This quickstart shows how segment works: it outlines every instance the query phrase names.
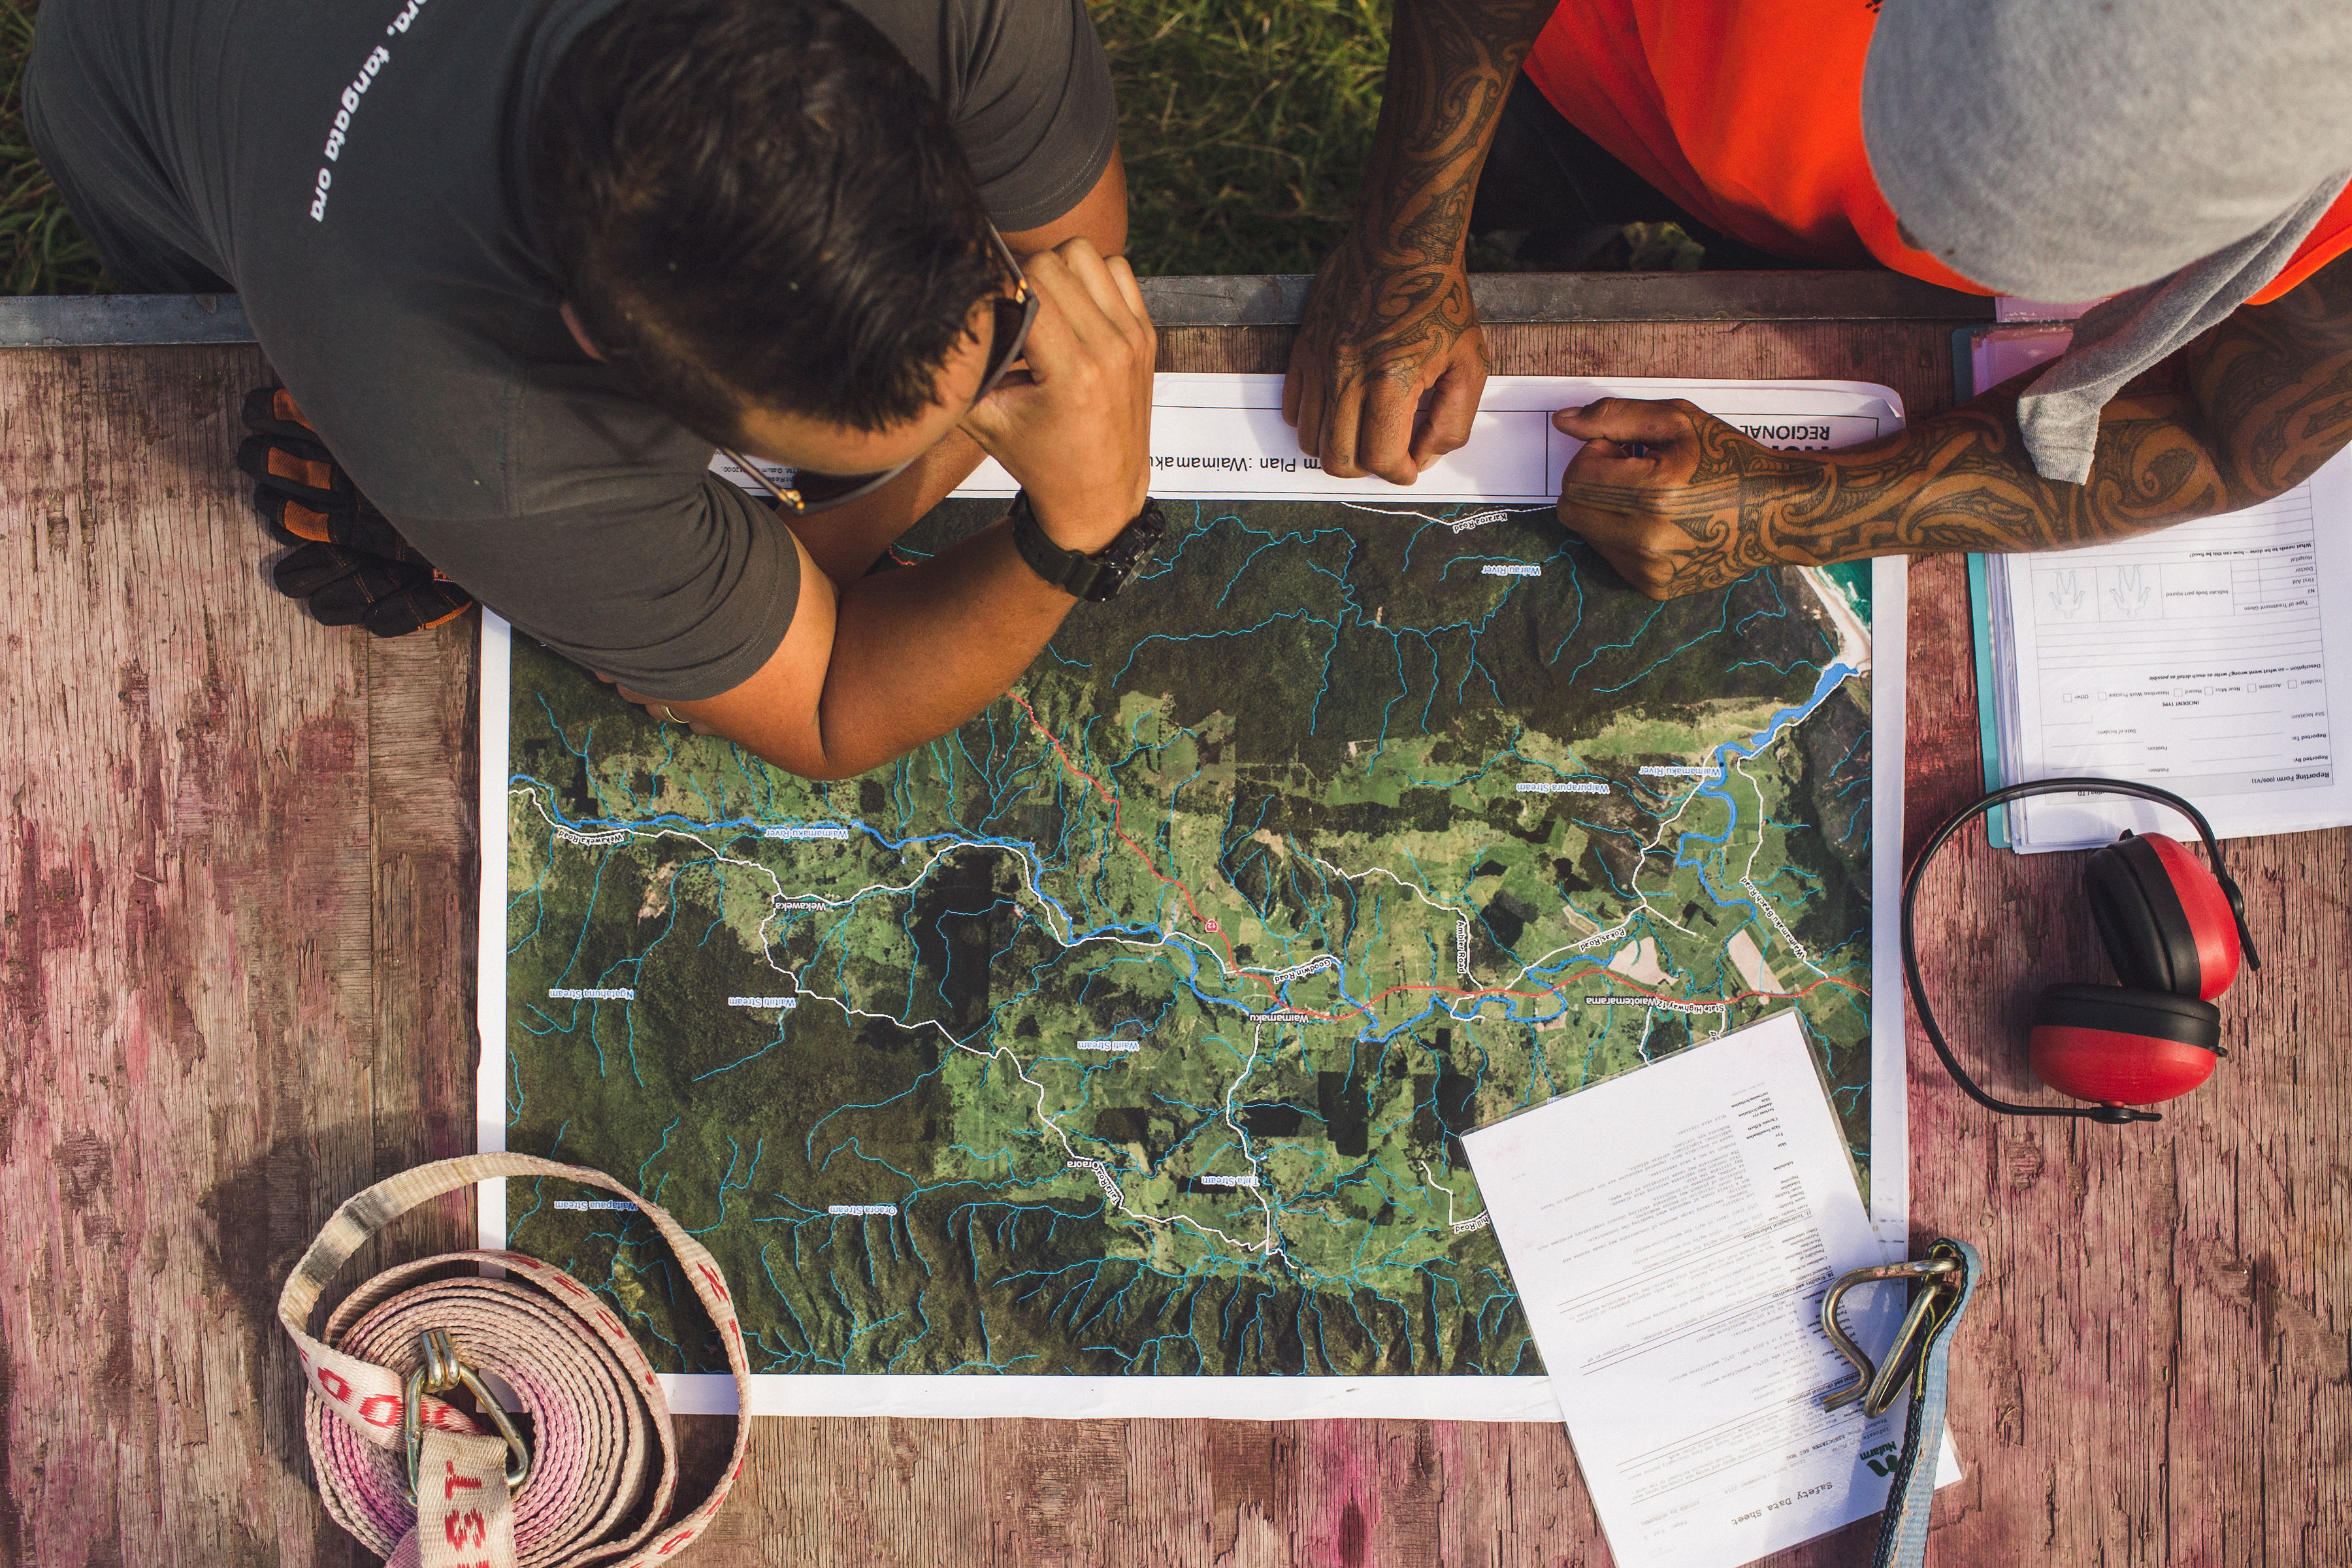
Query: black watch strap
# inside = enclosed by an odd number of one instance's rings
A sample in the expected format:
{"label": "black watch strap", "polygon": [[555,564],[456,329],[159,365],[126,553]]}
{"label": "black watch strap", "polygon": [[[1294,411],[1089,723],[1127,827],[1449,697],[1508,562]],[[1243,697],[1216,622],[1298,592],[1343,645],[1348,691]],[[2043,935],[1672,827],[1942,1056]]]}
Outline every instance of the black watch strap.
{"label": "black watch strap", "polygon": [[1016,495],[1009,510],[1016,549],[1024,562],[1047,584],[1087,602],[1101,603],[1119,593],[1153,553],[1165,533],[1165,518],[1157,501],[1148,497],[1140,512],[1102,550],[1093,554],[1066,549],[1052,541],[1037,520],[1024,490]]}

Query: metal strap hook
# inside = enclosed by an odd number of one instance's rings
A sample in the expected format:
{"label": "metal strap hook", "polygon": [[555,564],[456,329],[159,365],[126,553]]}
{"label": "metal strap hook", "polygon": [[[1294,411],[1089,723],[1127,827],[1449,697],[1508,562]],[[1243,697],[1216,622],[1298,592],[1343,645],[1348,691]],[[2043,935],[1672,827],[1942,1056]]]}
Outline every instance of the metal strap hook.
{"label": "metal strap hook", "polygon": [[419,1335],[421,1363],[406,1376],[403,1416],[408,1480],[408,1500],[415,1505],[424,1436],[422,1394],[443,1394],[461,1385],[472,1394],[480,1409],[508,1447],[505,1478],[509,1496],[519,1493],[530,1479],[533,1464],[529,1447],[505,1409],[471,1368],[460,1362],[452,1340],[445,1330],[435,1329]]}
{"label": "metal strap hook", "polygon": [[[1857,1378],[1851,1385],[1822,1397],[1823,1408],[1834,1410],[1861,1400],[1865,1415],[1875,1418],[1891,1407],[1915,1369],[1934,1331],[1959,1296],[1965,1265],[1958,1254],[1939,1241],[1926,1258],[1857,1269],[1841,1277],[1824,1295],[1822,1306],[1822,1331],[1854,1369]],[[1895,1280],[1911,1281],[1920,1286],[1883,1365],[1877,1365],[1844,1331],[1835,1313],[1842,1296],[1852,1286]]]}

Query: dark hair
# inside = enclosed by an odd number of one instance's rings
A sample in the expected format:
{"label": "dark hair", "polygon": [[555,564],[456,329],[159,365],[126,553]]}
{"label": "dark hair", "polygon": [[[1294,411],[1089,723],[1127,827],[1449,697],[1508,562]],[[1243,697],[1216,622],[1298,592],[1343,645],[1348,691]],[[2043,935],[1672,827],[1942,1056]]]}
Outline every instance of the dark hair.
{"label": "dark hair", "polygon": [[566,49],[532,111],[531,176],[540,226],[566,298],[605,359],[654,405],[714,441],[735,444],[747,407],[775,407],[870,431],[911,420],[931,403],[938,371],[966,331],[970,309],[1003,280],[973,175],[930,87],[872,24],[835,0],[625,0]]}

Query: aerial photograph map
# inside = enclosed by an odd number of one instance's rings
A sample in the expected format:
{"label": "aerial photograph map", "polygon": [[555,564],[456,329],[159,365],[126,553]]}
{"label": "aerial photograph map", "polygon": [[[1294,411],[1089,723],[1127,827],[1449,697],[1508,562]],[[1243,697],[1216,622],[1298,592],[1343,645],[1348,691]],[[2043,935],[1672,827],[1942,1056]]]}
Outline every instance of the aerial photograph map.
{"label": "aerial photograph map", "polygon": [[[1458,1135],[1791,1007],[1811,1041],[1867,1194],[1870,1132],[1871,691],[1868,571],[1760,572],[1720,591],[1660,604],[1633,594],[1543,505],[1383,501],[1176,500],[1158,563],[1118,601],[1077,609],[1014,689],[956,731],[862,779],[810,784],[615,700],[609,688],[517,634],[508,697],[505,1110],[508,1147],[604,1168],[667,1207],[715,1253],[732,1283],[757,1373],[1485,1378],[1543,1371]],[[602,1288],[669,1372],[724,1370],[651,1226],[599,1192],[517,1182],[506,1198],[509,1243]],[[1003,500],[951,499],[901,545],[913,558],[1003,514]]]}

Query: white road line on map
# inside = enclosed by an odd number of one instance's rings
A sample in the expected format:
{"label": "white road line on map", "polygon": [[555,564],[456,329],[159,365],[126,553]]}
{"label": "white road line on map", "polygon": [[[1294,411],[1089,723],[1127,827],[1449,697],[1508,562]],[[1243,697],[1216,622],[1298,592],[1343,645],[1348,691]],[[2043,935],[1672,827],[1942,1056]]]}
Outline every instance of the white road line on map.
{"label": "white road line on map", "polygon": [[1451,531],[1459,534],[1495,521],[1505,521],[1510,515],[1507,510],[1497,509],[1460,518],[1437,520]]}
{"label": "white road line on map", "polygon": [[1091,1158],[1074,1156],[1066,1160],[1065,1168],[1085,1170],[1093,1174],[1108,1203],[1122,1209],[1126,1206],[1123,1194],[1115,1179],[1109,1173],[1106,1162]]}
{"label": "white road line on map", "polygon": [[[1350,872],[1332,862],[1294,845],[1293,852],[1330,872],[1344,881],[1352,881],[1378,875],[1386,878],[1439,913],[1452,915],[1456,922],[1458,942],[1468,919],[1466,912],[1458,907],[1438,900],[1420,885],[1408,880],[1384,866],[1373,865],[1360,871]],[[1356,1010],[1376,1019],[1368,1007],[1349,999]],[[1459,966],[1462,978],[1469,979],[1469,970],[1465,963]],[[1457,1016],[1450,1002],[1445,1008],[1450,1016]]]}
{"label": "white road line on map", "polygon": [[[1698,786],[1706,781],[1695,781],[1693,788],[1684,795],[1673,813],[1658,820],[1654,836],[1647,847],[1653,850],[1661,848],[1667,831],[1679,818],[1683,812],[1695,800],[1700,797],[1702,792]],[[1642,893],[1639,886],[1640,866],[1637,862],[1634,877],[1633,891],[1646,910],[1658,919],[1696,938],[1697,934],[1680,923],[1664,915],[1649,903],[1647,897]],[[1775,731],[1768,731],[1775,741],[1785,735],[1789,729],[1802,721],[1803,717],[1809,717],[1812,710],[1809,708],[1803,716],[1789,720]],[[1762,821],[1761,794],[1759,790],[1759,845]],[[1815,592],[1825,593],[1819,583],[1814,583]],[[1747,758],[1734,759],[1734,767],[1745,762]],[[1809,966],[1814,968],[1817,973],[1826,973],[1809,963]],[[1751,848],[1750,862],[1751,867],[1754,852]],[[1749,781],[1753,785],[1756,782],[1750,776]],[[1733,817],[1736,823],[1736,807]],[[1850,674],[1846,679],[1854,678]],[[1646,853],[1643,858],[1646,860]],[[1718,752],[1723,749],[1718,747]]]}
{"label": "white road line on map", "polygon": [[1621,938],[1630,931],[1634,917],[1630,915],[1617,925],[1597,932],[1576,942],[1567,948],[1557,951],[1580,952]]}
{"label": "white road line on map", "polygon": [[1740,759],[1733,763],[1733,770],[1748,784],[1756,795],[1759,826],[1756,838],[1750,847],[1741,879],[1744,883],[1752,880],[1754,863],[1763,843],[1763,826],[1767,819],[1762,788],[1760,783],[1746,771],[1746,759]]}
{"label": "white road line on map", "polygon": [[[851,1006],[846,1001],[803,988],[802,995],[842,1008],[845,1016],[885,1022],[913,1034],[923,1028],[934,1029],[954,1048],[982,1058],[1005,1058],[1016,1077],[1036,1091],[1036,1110],[1040,1122],[1060,1141],[1066,1162],[1091,1159],[1078,1153],[1066,1132],[1045,1109],[1046,1086],[1030,1076],[1024,1064],[1008,1045],[984,1049],[951,1036],[939,1021],[929,1018],[912,1025],[893,1016]],[[1119,1212],[1141,1223],[1159,1226],[1183,1225],[1244,1252],[1262,1250],[1261,1246],[1243,1243],[1213,1226],[1206,1226],[1183,1215],[1161,1217],[1142,1213],[1127,1203],[1122,1193],[1116,1205]]]}
{"label": "white road line on map", "polygon": [[1776,910],[1752,879],[1743,879],[1742,885],[1752,897],[1760,911],[1765,915],[1790,952],[1802,963],[1819,973],[1819,969],[1802,942],[1797,939],[1785,924]]}
{"label": "white road line on map", "polygon": [[1486,1228],[1492,1224],[1490,1215],[1484,1211],[1477,1215],[1457,1221],[1454,1216],[1454,1195],[1451,1189],[1437,1181],[1425,1160],[1418,1162],[1429,1184],[1446,1194],[1448,1202],[1447,1229],[1453,1234],[1461,1235]]}
{"label": "white road line on map", "polygon": [[[768,928],[775,919],[773,911],[758,927],[765,962],[772,970],[793,980],[801,995],[841,1008],[845,1016],[887,1023],[910,1033],[930,1026],[957,1049],[982,1057],[1005,1056],[1018,1077],[1037,1092],[1037,1118],[1061,1141],[1066,1158],[1079,1158],[1067,1134],[1045,1110],[1046,1087],[1031,1077],[1018,1057],[1005,1045],[985,1051],[952,1036],[936,1019],[910,1025],[894,1016],[854,1007],[846,1000],[809,989],[803,978],[775,960]],[[1208,956],[1224,979],[1243,973],[1268,974],[1274,972],[1230,966],[1217,951],[1183,930],[1170,928],[1158,943],[1107,933],[1080,940],[1055,928],[1048,913],[1040,921],[1048,933],[1066,950],[1097,942],[1147,950],[1182,944]],[[845,905],[870,896],[911,894],[941,858],[961,848],[1000,849],[1015,855],[1033,874],[1022,883],[1026,892],[1042,878],[1042,869],[1019,845],[961,841],[946,845],[929,857],[904,887],[875,883],[840,901]],[[1181,1215],[1162,1217],[1143,1214],[1127,1204],[1122,1194],[1116,1205],[1119,1212],[1143,1224],[1186,1226],[1245,1252],[1265,1252],[1270,1257],[1285,1256],[1269,1203],[1260,1190],[1260,1203],[1268,1231],[1265,1241],[1245,1245],[1217,1228]],[[1466,914],[1382,865],[1354,873],[1294,846],[1294,851],[1349,882],[1381,875],[1433,910],[1466,922]],[[684,829],[630,829],[631,837],[681,837],[698,846],[717,862],[741,866],[766,875],[774,885],[777,898],[789,897],[774,869],[761,863],[721,854],[707,841]],[[562,827],[549,815],[536,787],[510,790],[509,795],[526,795],[551,830]],[[1568,995],[1548,980],[1536,983],[1566,1006]],[[1466,1022],[1450,999],[1444,1008],[1449,1017]],[[1512,984],[1528,980],[1534,965],[1523,966]],[[1368,1007],[1344,997],[1354,1010],[1374,1017]],[[1227,1121],[1238,1136],[1241,1131],[1231,1117],[1229,1087]],[[1475,997],[1476,1007],[1492,998]],[[1687,930],[1667,918],[1677,930]]]}
{"label": "white road line on map", "polygon": [[1385,877],[1441,913],[1454,914],[1459,912],[1455,907],[1439,900],[1416,883],[1408,880],[1384,866],[1374,865],[1353,873],[1334,863],[1294,845],[1292,851],[1338,876],[1343,880],[1351,881],[1377,875]]}
{"label": "white road line on map", "polygon": [[[1038,1119],[1061,1141],[1066,1157],[1078,1158],[1067,1134],[1045,1110],[1046,1087],[1029,1076],[1024,1066],[1008,1046],[985,1051],[952,1036],[935,1019],[911,1025],[893,1016],[854,1007],[847,1001],[809,989],[801,976],[776,962],[765,931],[773,915],[760,927],[762,942],[768,949],[763,957],[771,969],[793,980],[801,995],[841,1008],[845,1016],[884,1022],[911,1033],[927,1026],[934,1029],[955,1048],[987,1058],[1001,1055],[1010,1059],[1015,1075],[1036,1090]],[[694,843],[722,863],[740,865],[766,874],[782,896],[782,883],[772,869],[757,862],[722,855],[704,840],[682,829],[664,828],[656,830],[634,829],[631,834],[652,837],[678,837]],[[1262,1247],[1244,1244],[1218,1229],[1181,1215],[1162,1218],[1135,1211],[1121,1199],[1119,1211],[1140,1222],[1155,1225],[1181,1224],[1244,1251],[1263,1250]],[[958,844],[950,844],[931,857],[914,880],[918,884],[940,858],[961,847],[1007,848],[1030,865],[1028,855],[1016,846]],[[509,790],[509,795],[528,795],[551,829],[559,826],[549,816],[536,789]],[[1066,947],[1082,945],[1055,931],[1049,920],[1045,928]],[[852,897],[859,899],[882,889],[877,885]]]}
{"label": "white road line on map", "polygon": [[1348,509],[1391,518],[1412,517],[1445,526],[1456,533],[1465,531],[1471,527],[1503,519],[1517,511],[1531,512],[1552,510],[1548,506],[1530,505],[1515,508],[1504,507],[1466,519],[1447,519],[1407,508],[1360,503],[1341,498],[1333,498],[1340,505]]}
{"label": "white road line on map", "polygon": [[1451,1189],[1436,1180],[1426,1160],[1417,1160],[1428,1184],[1446,1194],[1448,1202],[1447,1225],[1451,1226],[1454,1220],[1454,1195]]}
{"label": "white road line on map", "polygon": [[1685,809],[1701,795],[1697,785],[1706,781],[1697,780],[1671,814],[1658,820],[1654,837],[1637,860],[1633,878],[1633,891],[1643,910],[1652,917],[1698,941],[1699,934],[1657,909],[1642,890],[1639,884],[1640,875],[1648,852],[1661,848],[1668,828],[1678,820]]}
{"label": "white road line on map", "polygon": [[[911,895],[942,858],[961,849],[1003,850],[1018,858],[1032,875],[1021,884],[1026,892],[1042,879],[1043,869],[1020,845],[959,840],[939,847],[905,884],[873,883],[848,894],[826,900],[832,907],[845,907],[866,897]],[[680,837],[699,847],[718,863],[740,867],[764,874],[774,884],[776,899],[793,899],[773,868],[759,861],[723,854],[704,839],[685,829],[665,826],[656,828],[622,828],[614,830],[632,837]],[[510,789],[509,795],[527,795],[551,829],[560,833],[565,829],[550,816],[537,788]],[[1046,930],[1066,948],[1082,945],[1069,934],[1055,930],[1049,905],[1040,911]],[[767,940],[765,921],[760,928],[763,942]]]}
{"label": "white road line on map", "polygon": [[[1503,989],[1508,989],[1510,985],[1531,979],[1539,969],[1552,959],[1564,954],[1573,954],[1580,943],[1554,949],[1522,965],[1521,969]],[[1549,981],[1535,981],[1561,999],[1564,1005],[1567,995]]]}
{"label": "white road line on map", "polygon": [[1759,828],[1757,842],[1752,846],[1740,883],[1799,962],[1826,979],[1827,973],[1785,924],[1777,910],[1766,898],[1753,879],[1754,862],[1762,844],[1761,825],[1766,819],[1761,783],[1748,773],[1743,759],[1734,766],[1756,791]]}
{"label": "white road line on map", "polygon": [[[1246,1153],[1250,1147],[1247,1137],[1234,1116],[1234,1096],[1249,1077],[1261,1045],[1264,1025],[1254,1025],[1252,1049],[1239,1074],[1228,1087],[1224,1098],[1224,1118]],[[1256,1193],[1265,1222],[1266,1235],[1262,1244],[1252,1247],[1253,1252],[1262,1250],[1271,1258],[1284,1255],[1269,1203],[1262,1187],[1253,1188]],[[1255,1156],[1249,1155],[1253,1167],[1256,1164]]]}

